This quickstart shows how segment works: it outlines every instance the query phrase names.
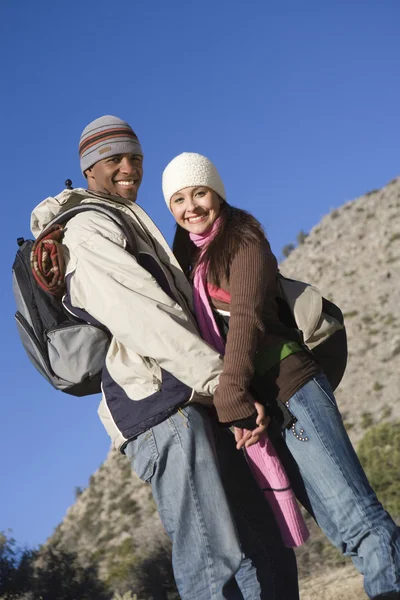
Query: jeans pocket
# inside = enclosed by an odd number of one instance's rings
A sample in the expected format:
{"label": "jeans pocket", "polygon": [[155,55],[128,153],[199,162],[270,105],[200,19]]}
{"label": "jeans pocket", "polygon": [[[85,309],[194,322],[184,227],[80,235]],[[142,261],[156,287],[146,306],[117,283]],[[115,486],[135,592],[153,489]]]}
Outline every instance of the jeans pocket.
{"label": "jeans pocket", "polygon": [[152,430],[148,430],[128,443],[124,451],[130,461],[132,468],[139,478],[145,482],[149,482],[154,474],[156,467],[159,455]]}
{"label": "jeans pocket", "polygon": [[317,385],[320,391],[333,407],[337,410],[338,408],[334,394],[328,380],[324,374],[320,374],[313,378],[314,383]]}

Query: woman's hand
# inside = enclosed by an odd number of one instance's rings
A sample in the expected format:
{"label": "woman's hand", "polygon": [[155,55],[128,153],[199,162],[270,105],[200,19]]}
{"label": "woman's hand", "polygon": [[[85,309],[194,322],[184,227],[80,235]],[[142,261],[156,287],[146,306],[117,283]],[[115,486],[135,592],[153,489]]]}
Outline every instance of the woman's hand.
{"label": "woman's hand", "polygon": [[257,425],[257,428],[251,431],[244,429],[234,427],[234,434],[236,443],[236,447],[238,450],[244,447],[248,447],[258,442],[260,438],[264,435],[266,431],[270,421],[270,417],[265,414],[265,409],[263,405],[255,401],[255,408],[257,412],[257,417],[256,421]]}

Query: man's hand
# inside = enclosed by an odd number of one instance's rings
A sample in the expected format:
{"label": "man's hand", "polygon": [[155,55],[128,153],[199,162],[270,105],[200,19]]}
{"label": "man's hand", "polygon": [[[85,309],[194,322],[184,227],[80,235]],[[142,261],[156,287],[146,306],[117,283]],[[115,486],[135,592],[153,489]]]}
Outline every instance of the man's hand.
{"label": "man's hand", "polygon": [[258,442],[260,438],[264,435],[266,431],[270,421],[270,417],[265,415],[265,409],[263,405],[255,401],[255,406],[257,413],[257,417],[256,422],[258,427],[252,431],[247,431],[249,430],[234,427],[234,432],[235,440],[237,444],[236,446],[238,450],[244,447],[248,447]]}

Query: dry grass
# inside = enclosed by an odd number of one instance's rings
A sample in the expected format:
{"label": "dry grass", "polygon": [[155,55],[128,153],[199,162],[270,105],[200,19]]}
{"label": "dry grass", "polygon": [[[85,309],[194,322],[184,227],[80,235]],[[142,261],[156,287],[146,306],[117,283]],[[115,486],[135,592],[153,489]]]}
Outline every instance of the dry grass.
{"label": "dry grass", "polygon": [[349,565],[318,576],[304,578],[300,580],[300,596],[301,600],[336,600],[340,599],[353,600],[359,600],[368,599],[363,589],[362,576],[358,574],[353,566]]}

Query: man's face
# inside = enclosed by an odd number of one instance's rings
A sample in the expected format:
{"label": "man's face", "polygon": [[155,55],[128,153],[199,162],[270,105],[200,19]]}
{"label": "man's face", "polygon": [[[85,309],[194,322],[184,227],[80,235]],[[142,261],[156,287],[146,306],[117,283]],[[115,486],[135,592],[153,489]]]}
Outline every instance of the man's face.
{"label": "man's face", "polygon": [[85,172],[88,182],[88,188],[91,190],[121,197],[135,202],[142,179],[143,173],[143,160],[142,156],[129,153],[112,156],[99,161]]}

